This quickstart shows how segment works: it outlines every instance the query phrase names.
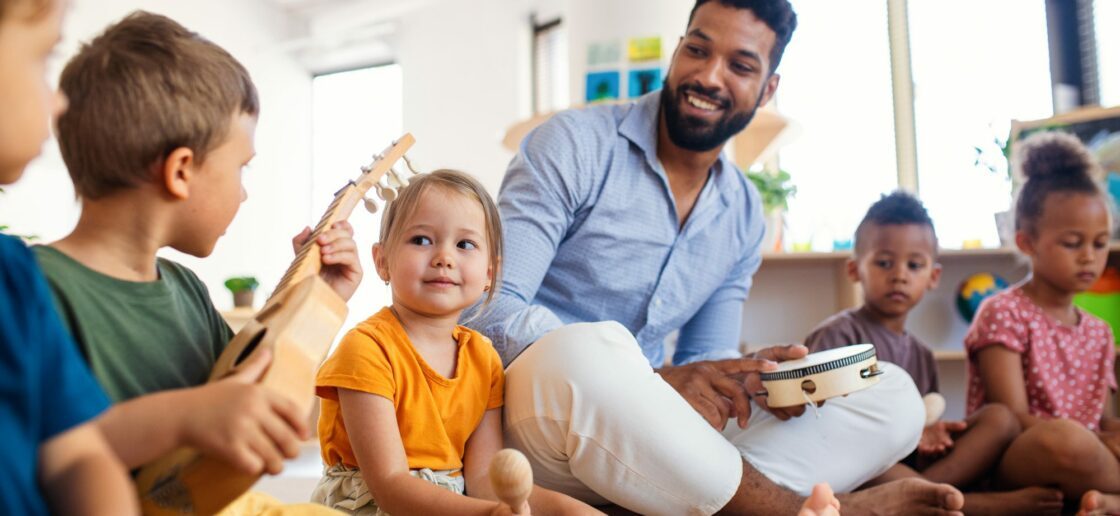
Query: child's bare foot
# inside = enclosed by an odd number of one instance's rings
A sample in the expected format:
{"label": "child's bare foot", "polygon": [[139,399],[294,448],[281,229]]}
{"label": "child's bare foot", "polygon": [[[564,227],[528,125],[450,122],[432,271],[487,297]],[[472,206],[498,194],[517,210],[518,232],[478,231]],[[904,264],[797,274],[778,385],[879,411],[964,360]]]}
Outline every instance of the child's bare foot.
{"label": "child's bare foot", "polygon": [[810,496],[806,499],[797,516],[839,516],[840,502],[835,496],[830,486],[826,483],[821,483],[814,486]]}
{"label": "child's bare foot", "polygon": [[1077,516],[1115,515],[1120,513],[1120,495],[1102,493],[1096,490],[1090,490],[1083,495],[1081,500],[1080,509]]}
{"label": "child's bare foot", "polygon": [[1028,487],[1017,490],[1006,492],[987,492],[969,493],[964,495],[965,504],[963,510],[970,516],[976,515],[980,516],[992,514],[1043,515],[1060,515],[1063,507],[1063,496],[1060,490],[1041,487]]}
{"label": "child's bare foot", "polygon": [[936,484],[920,478],[908,478],[890,482],[867,489],[840,496],[846,515],[856,515],[889,514],[961,516],[964,502],[963,495],[955,488],[947,484]]}

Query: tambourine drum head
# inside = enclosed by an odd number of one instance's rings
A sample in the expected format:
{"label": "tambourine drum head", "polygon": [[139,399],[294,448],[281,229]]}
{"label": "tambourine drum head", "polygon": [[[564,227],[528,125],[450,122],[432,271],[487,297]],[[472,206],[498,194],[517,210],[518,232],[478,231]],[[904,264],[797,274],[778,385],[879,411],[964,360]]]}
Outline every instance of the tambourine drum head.
{"label": "tambourine drum head", "polygon": [[814,353],[800,359],[780,363],[777,370],[759,374],[768,394],[767,404],[772,407],[787,407],[805,404],[810,401],[815,402],[861,390],[877,383],[882,372],[878,366],[874,346],[870,344],[858,344]]}

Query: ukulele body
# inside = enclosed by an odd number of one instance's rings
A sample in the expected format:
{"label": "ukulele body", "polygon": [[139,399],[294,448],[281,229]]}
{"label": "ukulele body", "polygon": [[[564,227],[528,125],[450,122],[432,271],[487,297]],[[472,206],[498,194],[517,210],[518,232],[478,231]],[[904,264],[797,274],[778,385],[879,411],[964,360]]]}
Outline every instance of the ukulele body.
{"label": "ukulele body", "polygon": [[[285,396],[297,405],[303,414],[309,415],[314,401],[314,377],[347,315],[347,304],[317,275],[311,275],[276,295],[236,334],[217,361],[208,382],[217,381],[237,371],[237,366],[263,349],[272,350],[272,363],[257,382],[264,387]],[[261,476],[240,473],[226,462],[203,455],[194,449],[182,448],[143,467],[136,479],[144,515],[214,514],[247,491]]]}

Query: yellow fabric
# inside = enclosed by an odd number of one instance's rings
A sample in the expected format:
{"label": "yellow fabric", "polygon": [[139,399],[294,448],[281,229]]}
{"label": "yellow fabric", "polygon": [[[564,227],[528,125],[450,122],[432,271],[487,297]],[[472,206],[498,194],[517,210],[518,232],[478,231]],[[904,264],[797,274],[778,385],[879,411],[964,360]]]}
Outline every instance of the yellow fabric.
{"label": "yellow fabric", "polygon": [[325,506],[313,503],[293,504],[284,504],[272,497],[263,493],[251,491],[234,500],[216,516],[324,516],[343,515],[344,513]]}
{"label": "yellow fabric", "polygon": [[460,326],[451,335],[458,343],[456,377],[451,379],[445,378],[431,369],[412,345],[400,323],[387,307],[348,332],[335,351],[320,368],[316,381],[316,393],[322,400],[318,428],[323,460],[327,467],[342,464],[354,468],[358,467],[340,411],[337,388],[344,388],[381,396],[392,401],[410,469],[460,470],[466,442],[480,422],[486,410],[501,407],[503,398],[504,374],[500,358],[488,339],[473,330]]}

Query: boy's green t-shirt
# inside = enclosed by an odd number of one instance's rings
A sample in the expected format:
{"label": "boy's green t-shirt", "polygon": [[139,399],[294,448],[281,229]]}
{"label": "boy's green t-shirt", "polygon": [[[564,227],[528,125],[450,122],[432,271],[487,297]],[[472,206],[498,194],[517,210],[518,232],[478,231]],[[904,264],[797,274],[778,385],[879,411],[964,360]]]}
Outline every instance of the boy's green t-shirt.
{"label": "boy's green t-shirt", "polygon": [[107,394],[116,402],[163,390],[197,386],[205,383],[215,362],[234,334],[212,304],[207,289],[194,273],[180,264],[161,258],[157,262],[160,279],[150,282],[125,281],[105,275],[88,268],[56,249],[45,246],[34,246],[34,251],[51,288],[57,310]]}

